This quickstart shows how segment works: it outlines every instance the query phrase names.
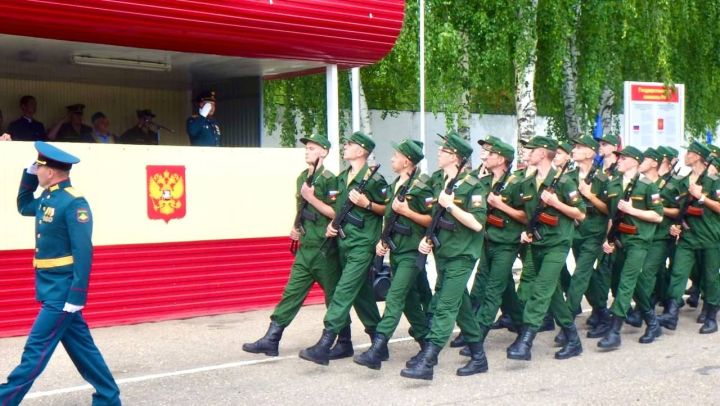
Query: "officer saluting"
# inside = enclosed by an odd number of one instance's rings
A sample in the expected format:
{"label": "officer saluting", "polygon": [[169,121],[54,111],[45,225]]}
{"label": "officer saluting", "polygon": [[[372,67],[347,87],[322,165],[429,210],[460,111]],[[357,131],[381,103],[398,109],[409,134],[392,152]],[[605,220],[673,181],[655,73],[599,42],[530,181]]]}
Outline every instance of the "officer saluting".
{"label": "officer saluting", "polygon": [[220,146],[220,139],[221,133],[219,123],[213,118],[216,107],[215,91],[203,91],[195,99],[198,110],[198,115],[194,115],[188,118],[186,125],[187,132],[192,146]]}
{"label": "officer saluting", "polygon": [[[38,159],[24,171],[17,198],[18,211],[25,216],[36,216],[36,247],[34,261],[37,300],[41,302],[41,307],[27,340],[21,362],[8,377],[7,383],[0,385],[0,405],[18,405],[48,362],[52,353],[60,341],[82,376],[97,390],[93,395],[93,404],[120,405],[119,389],[92,338],[81,311],[86,302],[92,255],[92,215],[87,201],[70,185],[69,172],[73,164],[79,163],[79,159],[51,145],[37,140],[35,147],[38,152]],[[38,185],[45,189],[39,198],[33,198]]]}

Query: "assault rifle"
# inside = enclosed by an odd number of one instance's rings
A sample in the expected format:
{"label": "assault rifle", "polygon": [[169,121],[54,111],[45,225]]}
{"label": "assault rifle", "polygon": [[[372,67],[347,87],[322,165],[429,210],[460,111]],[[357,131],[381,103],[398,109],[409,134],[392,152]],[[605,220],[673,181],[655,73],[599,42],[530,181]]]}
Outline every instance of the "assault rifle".
{"label": "assault rifle", "polygon": [[[680,210],[678,217],[674,220],[674,225],[681,225],[685,230],[689,230],[690,228],[686,221],[686,218],[688,214],[688,211],[691,207],[692,203],[696,200],[688,191],[688,193],[683,205]],[[695,182],[696,186],[702,184],[704,178],[707,174],[709,167],[712,165],[706,162],[704,171],[699,175]]]}
{"label": "assault rifle", "polygon": [[[305,235],[306,231],[304,227],[304,218],[316,216],[316,214],[308,211],[307,207],[309,203],[304,198],[302,203],[296,214],[294,221],[294,228],[299,231],[301,235]],[[312,173],[308,174],[307,178],[305,182],[307,186],[311,186],[313,181],[316,174],[317,168],[319,164],[320,158],[317,158],[313,165]],[[296,255],[298,249],[299,239],[297,240],[291,240],[290,251],[293,255]]]}
{"label": "assault rifle", "polygon": [[[539,202],[532,215],[529,222],[528,221],[527,233],[531,235],[534,241],[541,241],[542,237],[539,232],[540,217],[546,207],[545,202],[539,198]],[[568,167],[570,161],[567,161],[563,166],[559,173],[556,175],[550,185],[546,188],[541,188],[538,192],[539,195],[544,190],[554,193],[560,180]]]}
{"label": "assault rifle", "polygon": [[[447,209],[443,207],[438,207],[433,215],[430,226],[427,229],[424,238],[432,243],[434,248],[438,248],[441,244],[437,237],[438,228],[449,223],[444,217]],[[456,184],[460,177],[467,162],[467,158],[463,158],[457,168],[458,168],[457,174],[454,178],[450,179],[445,189],[445,194],[451,194]],[[416,261],[416,265],[420,271],[424,271],[426,264],[427,254],[419,253]]]}
{"label": "assault rifle", "polygon": [[[620,224],[625,214],[624,212],[618,209],[611,220],[611,224],[609,229],[606,235],[606,239],[610,245],[612,244],[619,248],[624,248],[620,240],[620,232],[619,230]],[[624,191],[622,200],[626,200],[630,199],[633,190],[641,174],[638,172],[627,185]]]}

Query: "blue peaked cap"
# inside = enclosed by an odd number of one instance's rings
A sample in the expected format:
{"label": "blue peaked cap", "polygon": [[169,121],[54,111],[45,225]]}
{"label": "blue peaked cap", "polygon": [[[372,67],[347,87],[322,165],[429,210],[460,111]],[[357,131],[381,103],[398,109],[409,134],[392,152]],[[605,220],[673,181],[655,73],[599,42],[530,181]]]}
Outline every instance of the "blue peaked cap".
{"label": "blue peaked cap", "polygon": [[36,161],[39,164],[63,170],[70,170],[73,164],[79,163],[80,159],[50,144],[40,141],[36,141],[34,146],[38,153],[38,157]]}

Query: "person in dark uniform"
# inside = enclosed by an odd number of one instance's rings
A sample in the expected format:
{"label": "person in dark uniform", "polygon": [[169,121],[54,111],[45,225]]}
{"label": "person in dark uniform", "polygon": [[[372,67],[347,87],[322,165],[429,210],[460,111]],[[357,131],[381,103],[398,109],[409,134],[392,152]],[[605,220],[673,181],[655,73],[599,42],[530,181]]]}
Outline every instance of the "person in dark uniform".
{"label": "person in dark uniform", "polygon": [[136,112],[138,120],[137,124],[133,127],[124,132],[118,140],[118,143],[125,144],[159,145],[159,140],[157,127],[153,125],[153,119],[156,115],[149,109],[145,109],[143,110],[137,110]]}
{"label": "person in dark uniform", "polygon": [[[79,159],[53,146],[36,140],[35,147],[38,152],[37,160],[23,172],[17,199],[18,211],[24,216],[35,216],[36,245],[34,261],[36,298],[41,303],[41,307],[29,334],[20,363],[9,375],[5,384],[0,385],[0,405],[18,405],[46,366],[58,343],[62,343],[70,358],[80,373],[97,390],[93,395],[93,405],[120,405],[119,389],[93,340],[81,311],[86,304],[92,260],[92,234],[93,222],[91,210],[85,198],[71,186],[69,175],[72,165],[78,163]],[[38,199],[33,196],[38,185],[45,189]]]}
{"label": "person in dark uniform", "polygon": [[34,119],[37,109],[37,101],[33,96],[25,95],[19,101],[22,116],[16,120],[10,123],[7,133],[11,134],[13,140],[18,141],[31,141],[44,140],[46,132],[43,123],[40,122]]}
{"label": "person in dark uniform", "polygon": [[94,143],[92,135],[93,131],[92,127],[83,124],[83,116],[85,105],[81,104],[74,104],[66,107],[68,113],[66,117],[55,125],[47,134],[47,139],[62,142],[79,142]]}
{"label": "person in dark uniform", "polygon": [[187,132],[192,146],[220,146],[220,139],[221,133],[219,124],[213,117],[216,107],[215,91],[203,91],[196,98],[198,113],[188,118],[186,125]]}

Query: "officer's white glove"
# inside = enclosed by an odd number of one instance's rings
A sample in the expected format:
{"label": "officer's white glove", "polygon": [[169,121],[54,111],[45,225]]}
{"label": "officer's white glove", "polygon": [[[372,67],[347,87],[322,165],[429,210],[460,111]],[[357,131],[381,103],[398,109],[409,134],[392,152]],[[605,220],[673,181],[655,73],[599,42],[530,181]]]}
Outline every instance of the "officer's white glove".
{"label": "officer's white glove", "polygon": [[207,117],[210,112],[212,108],[212,104],[209,102],[207,102],[200,108],[199,113],[201,116],[206,117]]}
{"label": "officer's white glove", "polygon": [[64,312],[73,313],[77,312],[83,309],[85,307],[71,304],[66,302],[63,308],[63,310]]}
{"label": "officer's white glove", "polygon": [[0,141],[12,141],[12,139],[11,135],[7,133],[2,133],[4,134],[0,135]]}
{"label": "officer's white glove", "polygon": [[35,161],[34,161],[26,168],[26,172],[31,175],[35,175],[37,174],[38,166],[37,162]]}

